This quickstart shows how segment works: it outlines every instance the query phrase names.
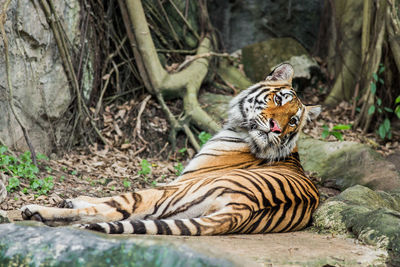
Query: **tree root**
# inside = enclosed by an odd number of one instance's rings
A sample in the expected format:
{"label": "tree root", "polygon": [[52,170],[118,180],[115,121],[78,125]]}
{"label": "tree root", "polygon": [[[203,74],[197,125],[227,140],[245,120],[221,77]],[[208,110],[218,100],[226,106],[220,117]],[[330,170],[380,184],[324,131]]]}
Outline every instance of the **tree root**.
{"label": "tree root", "polygon": [[[211,51],[211,38],[205,37],[200,43],[196,55],[189,59],[177,73],[169,73],[162,67],[154,45],[143,9],[142,4],[140,0],[128,0],[126,1],[118,0],[127,32],[139,71],[146,88],[150,93],[156,97],[168,119],[171,128],[170,135],[170,141],[173,147],[176,145],[176,133],[183,130],[196,151],[200,148],[189,126],[192,123],[201,129],[211,133],[217,132],[221,127],[201,108],[197,98],[199,89],[208,71],[209,57],[215,55],[221,56]],[[164,97],[182,97],[184,104],[184,109],[185,115],[183,120],[177,120],[165,103]]]}

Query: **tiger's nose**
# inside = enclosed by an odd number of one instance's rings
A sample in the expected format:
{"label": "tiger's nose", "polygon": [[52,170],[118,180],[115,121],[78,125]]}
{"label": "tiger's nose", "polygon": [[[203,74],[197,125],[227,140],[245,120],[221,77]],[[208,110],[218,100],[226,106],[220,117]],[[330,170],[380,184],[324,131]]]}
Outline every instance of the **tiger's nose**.
{"label": "tiger's nose", "polygon": [[281,133],[282,131],[279,126],[277,122],[275,120],[271,119],[270,120],[269,122],[270,126],[270,131],[276,133]]}

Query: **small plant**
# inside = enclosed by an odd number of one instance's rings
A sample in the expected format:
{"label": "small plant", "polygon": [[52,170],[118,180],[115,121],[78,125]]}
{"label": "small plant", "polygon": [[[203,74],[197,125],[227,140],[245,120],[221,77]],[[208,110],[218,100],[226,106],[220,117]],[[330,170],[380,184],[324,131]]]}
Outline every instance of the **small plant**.
{"label": "small plant", "polygon": [[331,135],[335,137],[337,139],[341,141],[343,141],[343,135],[341,131],[351,129],[352,126],[350,125],[346,125],[340,124],[332,127],[332,129],[329,129],[329,127],[325,125],[322,126],[323,130],[322,134],[322,138],[324,139]]}
{"label": "small plant", "polygon": [[123,181],[123,186],[126,188],[130,188],[131,186],[131,182],[126,179]]}
{"label": "small plant", "polygon": [[210,133],[203,131],[198,135],[198,137],[200,141],[200,146],[202,146],[212,137]]}
{"label": "small plant", "polygon": [[180,162],[178,162],[175,166],[174,164],[174,168],[176,171],[175,175],[176,174],[178,176],[180,176],[182,174],[184,167],[182,163]]}
{"label": "small plant", "polygon": [[151,164],[145,159],[143,159],[140,164],[141,166],[141,168],[138,173],[139,175],[146,176],[150,174],[151,172]]}
{"label": "small plant", "polygon": [[391,130],[391,126],[390,121],[388,117],[388,113],[395,113],[399,119],[400,117],[400,96],[397,97],[395,101],[395,110],[391,109],[390,107],[386,107],[382,106],[382,99],[376,95],[377,84],[380,83],[384,86],[384,80],[378,76],[384,72],[385,68],[382,63],[379,66],[378,73],[373,73],[372,78],[373,78],[370,85],[370,89],[372,94],[375,98],[375,104],[371,105],[368,110],[368,115],[372,116],[376,111],[385,118],[379,125],[377,132],[381,139],[385,139],[386,138],[391,139],[392,135]]}
{"label": "small plant", "polygon": [[183,155],[187,152],[187,148],[185,147],[178,150],[178,152],[182,155]]}
{"label": "small plant", "polygon": [[[20,178],[29,182],[29,189],[35,192],[39,195],[46,195],[54,186],[53,176],[49,176],[43,179],[38,178],[37,173],[38,175],[39,170],[33,163],[31,159],[31,155],[29,151],[22,154],[18,157],[7,154],[8,148],[4,146],[0,146],[0,171],[1,171],[9,175],[8,184],[6,188],[8,192],[12,192],[19,189],[21,184]],[[37,157],[40,160],[49,160],[46,156],[42,154],[38,154]],[[28,192],[28,188],[24,187],[21,191],[22,193],[27,194]],[[51,172],[51,168],[46,167],[47,172]]]}
{"label": "small plant", "polygon": [[394,112],[399,119],[400,119],[400,94],[395,100],[395,108]]}

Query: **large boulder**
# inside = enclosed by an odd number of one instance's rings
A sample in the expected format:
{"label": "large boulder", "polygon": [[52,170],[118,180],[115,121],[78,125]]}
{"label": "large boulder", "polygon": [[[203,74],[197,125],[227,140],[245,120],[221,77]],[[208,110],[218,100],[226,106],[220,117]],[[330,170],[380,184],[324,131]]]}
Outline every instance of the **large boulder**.
{"label": "large boulder", "polygon": [[183,244],[179,246],[175,245],[170,242],[163,242],[155,237],[146,239],[109,236],[92,232],[65,228],[52,228],[31,224],[27,225],[4,224],[0,226],[0,262],[6,266],[239,266],[233,262],[224,258],[211,253],[207,254],[194,251]]}
{"label": "large boulder", "polygon": [[349,187],[357,184],[366,186],[372,189],[385,190],[392,190],[400,187],[400,176],[394,164],[386,160],[371,148],[363,144],[345,141],[329,142],[323,141],[308,137],[303,136],[298,142],[299,152],[302,164],[305,170],[313,173],[320,177],[323,185],[336,188],[342,191]]}
{"label": "large boulder", "polygon": [[268,74],[272,71],[275,66],[283,62],[287,62],[293,65],[294,69],[294,79],[310,79],[314,71],[317,72],[319,68],[317,63],[309,54],[305,48],[297,41],[291,38],[273,38],[266,41],[252,44],[242,48],[242,60],[246,74],[252,81],[257,82],[265,79]]}
{"label": "large boulder", "polygon": [[328,230],[334,233],[344,233],[351,232],[360,240],[367,244],[375,245],[388,251],[390,266],[400,266],[400,191],[388,193],[381,191],[375,191],[363,186],[357,185],[347,189],[337,196],[330,199],[321,205],[314,214],[313,219],[315,227],[324,230]]}
{"label": "large boulder", "polygon": [[[10,70],[10,76],[13,87],[13,94],[16,111],[28,131],[34,147],[41,152],[50,152],[55,142],[64,139],[60,132],[66,120],[65,113],[73,100],[69,85],[52,31],[47,22],[38,0],[33,1],[11,1],[7,14],[7,20],[5,24],[5,28],[9,44]],[[8,88],[4,55],[0,59],[0,138],[9,146],[13,146],[17,149],[22,150],[28,149],[21,129],[9,107],[8,100]],[[78,0],[67,0],[65,1],[52,1],[62,22],[66,36],[71,44],[75,44],[79,39],[80,5]],[[91,87],[90,78],[85,85]],[[0,43],[0,50],[3,51],[3,42]],[[85,69],[84,77],[87,74]]]}

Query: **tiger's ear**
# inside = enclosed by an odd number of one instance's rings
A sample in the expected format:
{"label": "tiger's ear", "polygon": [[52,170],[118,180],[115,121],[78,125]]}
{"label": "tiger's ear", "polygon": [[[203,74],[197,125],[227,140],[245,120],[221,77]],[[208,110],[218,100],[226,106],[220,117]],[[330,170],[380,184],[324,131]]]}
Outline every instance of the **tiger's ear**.
{"label": "tiger's ear", "polygon": [[290,84],[292,84],[292,80],[294,73],[294,71],[293,66],[287,63],[283,63],[279,65],[267,76],[266,81],[285,81]]}
{"label": "tiger's ear", "polygon": [[321,109],[322,110],[320,105],[315,105],[317,106],[306,106],[307,116],[307,120],[310,121],[311,121],[318,117],[318,115],[321,113]]}

